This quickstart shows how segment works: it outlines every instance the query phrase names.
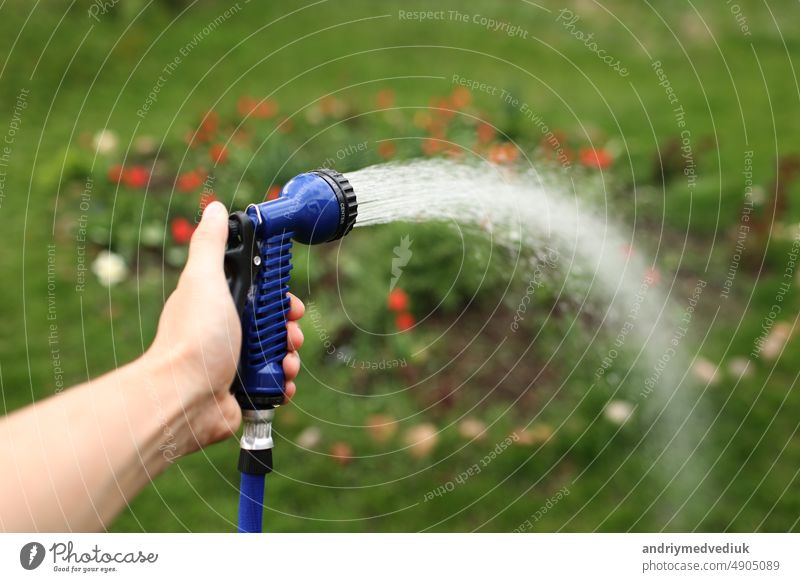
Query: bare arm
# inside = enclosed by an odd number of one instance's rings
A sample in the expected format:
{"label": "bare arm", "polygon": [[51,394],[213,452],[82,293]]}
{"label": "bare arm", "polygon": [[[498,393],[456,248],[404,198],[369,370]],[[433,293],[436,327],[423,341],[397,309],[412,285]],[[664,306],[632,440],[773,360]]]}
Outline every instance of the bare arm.
{"label": "bare arm", "polygon": [[[192,241],[189,260],[176,289],[166,303],[153,344],[140,359],[92,381],[72,388],[0,419],[0,529],[7,531],[83,531],[104,529],[146,484],[162,472],[175,458],[231,436],[240,424],[240,410],[228,389],[235,373],[241,339],[240,325],[228,291],[222,267],[227,227],[227,213],[222,205],[215,202],[208,207]],[[284,362],[287,397],[293,396],[300,362],[296,352],[304,340],[296,321],[289,322],[290,352]],[[303,314],[302,302],[293,297],[289,319],[298,320]]]}

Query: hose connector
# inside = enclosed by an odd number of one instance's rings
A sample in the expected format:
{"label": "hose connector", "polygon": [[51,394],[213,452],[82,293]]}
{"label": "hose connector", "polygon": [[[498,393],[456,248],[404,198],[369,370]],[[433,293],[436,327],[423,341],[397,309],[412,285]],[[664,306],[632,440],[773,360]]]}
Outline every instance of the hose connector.
{"label": "hose connector", "polygon": [[272,435],[272,424],[275,413],[274,408],[259,410],[247,409],[242,411],[243,427],[243,432],[240,442],[239,472],[257,475],[265,475],[273,470],[273,461],[272,450],[274,446]]}

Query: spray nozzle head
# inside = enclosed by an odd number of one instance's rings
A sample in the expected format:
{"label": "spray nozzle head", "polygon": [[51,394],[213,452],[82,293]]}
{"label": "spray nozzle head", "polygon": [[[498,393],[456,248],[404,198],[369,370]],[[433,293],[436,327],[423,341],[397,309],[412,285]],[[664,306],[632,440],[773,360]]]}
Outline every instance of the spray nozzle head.
{"label": "spray nozzle head", "polygon": [[292,239],[305,244],[315,244],[337,240],[350,232],[356,222],[358,205],[353,188],[343,175],[331,169],[321,169],[295,176],[284,186],[279,197],[275,200],[252,206],[248,209],[248,213],[257,225],[258,234],[263,238],[286,232],[293,232]]}
{"label": "spray nozzle head", "polygon": [[358,205],[354,190],[348,179],[335,170],[323,168],[311,172],[326,181],[333,191],[336,197],[339,208],[339,220],[337,228],[333,235],[328,241],[338,240],[348,234],[354,226],[357,218]]}

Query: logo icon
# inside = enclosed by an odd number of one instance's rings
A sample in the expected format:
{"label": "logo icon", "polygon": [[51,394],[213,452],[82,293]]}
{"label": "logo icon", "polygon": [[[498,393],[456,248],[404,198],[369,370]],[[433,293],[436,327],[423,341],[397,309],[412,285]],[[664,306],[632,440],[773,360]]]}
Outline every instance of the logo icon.
{"label": "logo icon", "polygon": [[33,570],[40,566],[45,557],[45,549],[43,545],[37,542],[29,542],[23,546],[20,552],[20,562],[23,568],[27,570]]}
{"label": "logo icon", "polygon": [[412,241],[408,234],[400,239],[400,244],[393,249],[394,255],[391,266],[392,278],[390,282],[390,291],[394,289],[403,271],[403,267],[407,266],[413,254],[411,248]]}

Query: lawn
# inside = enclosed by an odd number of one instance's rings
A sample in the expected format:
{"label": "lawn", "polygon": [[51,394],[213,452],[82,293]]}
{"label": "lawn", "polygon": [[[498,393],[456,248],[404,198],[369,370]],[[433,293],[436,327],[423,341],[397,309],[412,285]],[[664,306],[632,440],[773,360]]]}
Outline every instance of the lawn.
{"label": "lawn", "polygon": [[[494,161],[521,150],[550,169],[539,119],[568,146],[573,168],[554,175],[577,180],[580,196],[625,232],[652,267],[654,284],[674,301],[664,320],[677,326],[698,279],[707,283],[681,347],[689,379],[681,396],[699,406],[682,417],[652,423],[636,414],[624,423],[606,405],[632,400],[593,376],[618,329],[605,330],[592,342],[599,323],[549,288],[517,334],[506,332],[531,275],[510,269],[515,257],[499,252],[478,232],[462,237],[441,225],[394,224],[355,230],[344,247],[298,249],[292,286],[308,306],[298,397],[277,414],[276,474],[268,481],[266,527],[272,531],[504,531],[797,530],[800,513],[797,367],[800,345],[791,337],[800,303],[795,276],[785,294],[780,292],[800,218],[796,179],[800,150],[799,85],[792,65],[800,55],[800,21],[794,1],[738,1],[736,13],[726,3],[540,2],[412,2],[324,1],[312,3],[122,2],[104,14],[91,2],[31,3],[9,0],[0,9],[0,99],[4,105],[0,227],[4,232],[0,385],[7,412],[133,359],[145,349],[186,252],[174,219],[193,220],[198,200],[174,194],[171,178],[191,172],[209,151],[186,143],[215,113],[213,132],[226,133],[226,161],[215,174],[215,195],[229,206],[242,207],[299,172],[330,162],[344,172],[389,159],[449,155],[432,147],[441,108],[456,104],[466,113],[447,123],[447,138],[467,148],[481,139],[481,118],[496,126],[480,147]],[[236,442],[231,440],[181,460],[143,492],[113,526],[114,531],[232,531],[237,501]],[[419,324],[408,331],[387,302],[393,255],[405,236],[416,251],[398,283],[409,299],[405,311]],[[108,289],[87,269],[104,248],[124,257],[132,273]],[[249,96],[276,107],[236,132],[235,127]],[[159,179],[147,189],[112,174],[146,164]],[[740,253],[737,238],[748,199],[753,199],[752,228]],[[98,132],[113,132],[117,146],[95,156]],[[770,349],[749,359],[766,320]],[[677,438],[667,446],[648,435],[652,426]],[[773,322],[768,316],[780,293],[781,311]],[[613,364],[624,375],[627,353]]]}

